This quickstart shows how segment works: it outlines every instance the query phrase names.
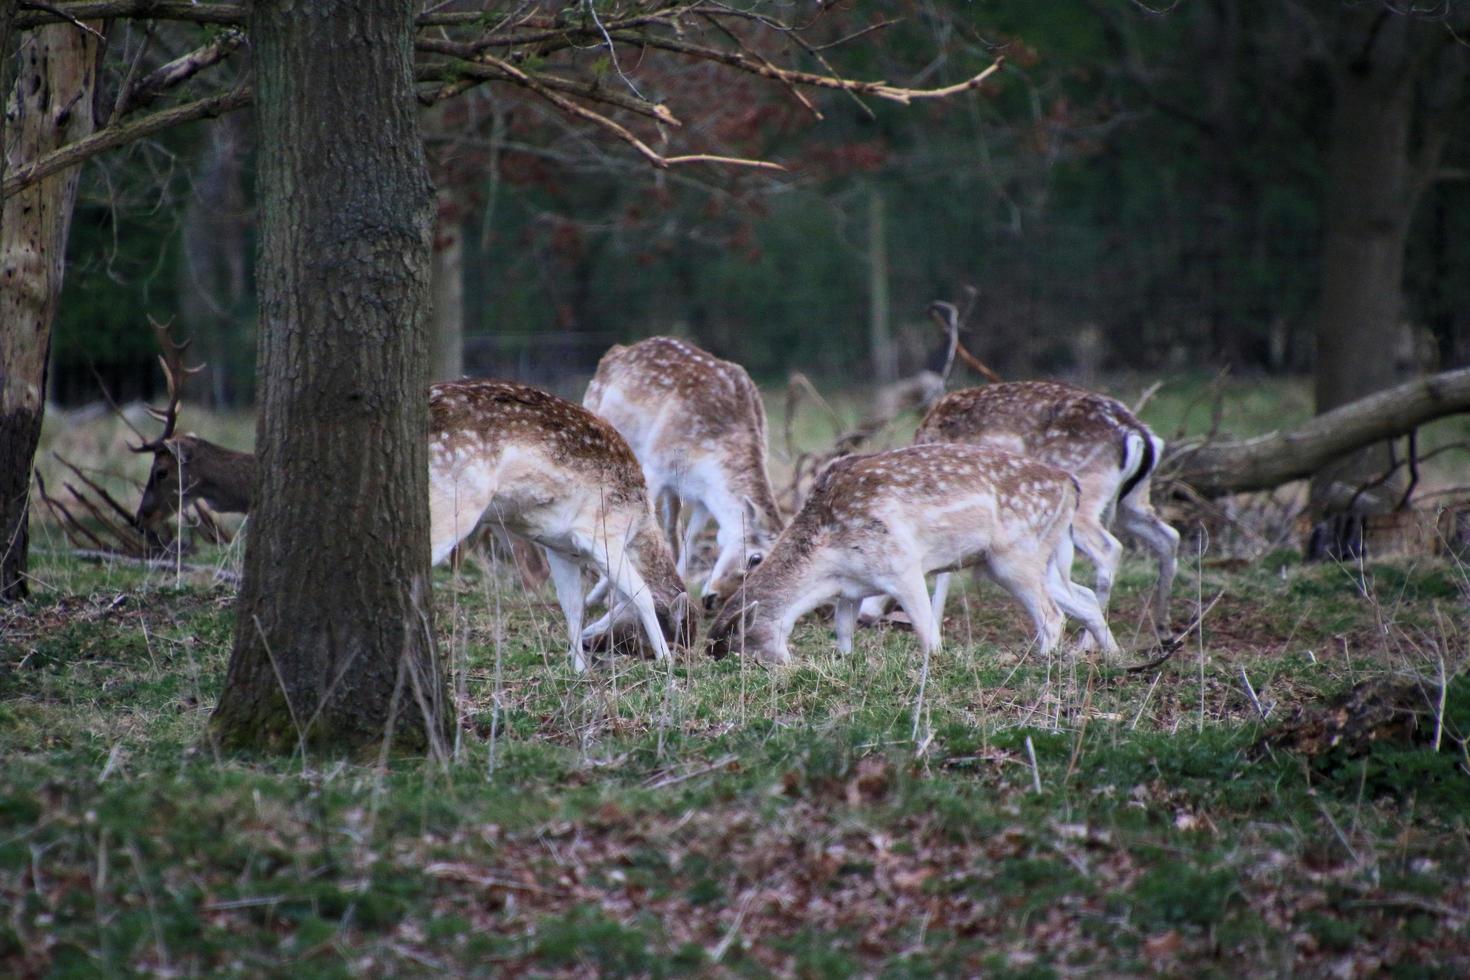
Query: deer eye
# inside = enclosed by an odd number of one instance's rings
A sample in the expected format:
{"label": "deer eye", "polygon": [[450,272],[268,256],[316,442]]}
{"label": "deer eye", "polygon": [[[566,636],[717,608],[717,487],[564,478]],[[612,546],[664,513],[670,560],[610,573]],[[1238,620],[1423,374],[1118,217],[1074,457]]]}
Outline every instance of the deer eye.
{"label": "deer eye", "polygon": [[763,561],[764,557],[763,553],[759,552],[754,552],[749,557],[747,566],[747,570],[753,569]]}

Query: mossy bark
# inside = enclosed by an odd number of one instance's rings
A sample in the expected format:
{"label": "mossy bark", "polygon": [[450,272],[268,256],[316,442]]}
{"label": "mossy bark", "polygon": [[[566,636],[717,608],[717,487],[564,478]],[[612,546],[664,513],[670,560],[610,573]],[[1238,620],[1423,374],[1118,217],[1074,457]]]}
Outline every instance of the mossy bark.
{"label": "mossy bark", "polygon": [[257,83],[258,193],[260,208],[257,476],[232,658],[213,727],[226,746],[278,750],[302,746],[351,751],[388,738],[408,748],[424,748],[441,734],[448,712],[433,645],[427,500],[427,327],[432,193],[412,101],[412,6],[390,0],[316,0],[310,4],[265,0],[253,7],[251,29]]}

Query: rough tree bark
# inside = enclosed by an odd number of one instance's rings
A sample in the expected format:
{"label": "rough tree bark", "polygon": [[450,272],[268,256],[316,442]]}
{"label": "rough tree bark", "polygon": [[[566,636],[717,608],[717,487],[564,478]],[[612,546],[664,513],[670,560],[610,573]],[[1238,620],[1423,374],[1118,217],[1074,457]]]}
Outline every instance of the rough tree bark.
{"label": "rough tree bark", "polygon": [[[30,478],[42,420],[51,329],[61,294],[67,236],[79,171],[74,166],[3,200],[0,212],[0,602],[22,598],[27,594],[28,506]],[[94,129],[93,99],[100,43],[97,35],[68,24],[44,27],[30,34],[21,50],[7,112],[14,128],[3,145],[11,167],[87,135]]]}
{"label": "rough tree bark", "polygon": [[427,322],[432,194],[412,103],[412,6],[393,0],[262,0],[254,5],[250,27],[257,84],[258,198],[260,209],[258,475],[231,661],[213,725],[224,745],[280,751],[308,745],[351,751],[390,739],[406,748],[432,747],[443,731],[445,690],[433,651],[427,501]]}
{"label": "rough tree bark", "polygon": [[1246,440],[1185,447],[1171,453],[1160,471],[1167,477],[1183,481],[1206,496],[1269,489],[1296,479],[1310,478],[1331,461],[1364,446],[1400,436],[1425,423],[1447,415],[1470,412],[1470,367],[1413,381],[1367,396],[1320,415],[1292,430],[1274,432]]}
{"label": "rough tree bark", "polygon": [[[1317,412],[1328,411],[1400,381],[1388,350],[1401,323],[1404,258],[1411,222],[1422,185],[1417,174],[1437,166],[1439,143],[1428,133],[1416,134],[1417,89],[1424,74],[1435,66],[1432,51],[1444,43],[1444,27],[1370,5],[1339,13],[1338,55],[1332,67],[1334,94],[1328,145],[1321,288],[1316,336],[1315,394]],[[1313,504],[1319,512],[1341,511],[1349,504],[1362,511],[1386,510],[1398,496],[1391,481],[1378,492],[1355,494],[1356,489],[1385,473],[1389,465],[1389,446],[1379,443],[1326,466],[1313,480]]]}

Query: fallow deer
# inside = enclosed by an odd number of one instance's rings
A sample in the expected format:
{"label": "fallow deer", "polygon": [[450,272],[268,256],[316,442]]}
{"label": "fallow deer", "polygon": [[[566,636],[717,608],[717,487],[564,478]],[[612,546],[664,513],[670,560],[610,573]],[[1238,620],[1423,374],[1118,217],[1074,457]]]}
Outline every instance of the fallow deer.
{"label": "fallow deer", "polygon": [[[1153,602],[1156,629],[1168,628],[1168,604],[1176,568],[1179,534],[1159,517],[1152,506],[1150,477],[1163,452],[1164,443],[1119,400],[1061,382],[1027,381],[995,384],[953,392],[940,399],[922,420],[915,436],[915,444],[949,442],[983,445],[1009,450],[1063,469],[1075,478],[1082,491],[1073,530],[1075,544],[1096,568],[1095,595],[1105,610],[1122,553],[1121,543],[1107,530],[1115,515],[1119,526],[1136,537],[1157,557],[1159,568]],[[936,584],[936,606],[942,610],[946,579]]]}
{"label": "fallow deer", "polygon": [[[766,467],[767,429],[764,408],[757,388],[742,366],[715,357],[686,341],[656,336],[629,346],[613,346],[602,358],[583,400],[584,406],[611,422],[627,441],[641,465],[650,494],[658,501],[661,524],[676,554],[680,576],[687,576],[694,544],[710,518],[717,523],[718,555],[702,587],[704,606],[712,611],[721,597],[732,593],[747,570],[760,562],[783,525]],[[681,547],[677,525],[681,506],[690,509]]]}
{"label": "fallow deer", "polygon": [[220,513],[248,513],[254,481],[254,455],[229,450],[191,433],[175,436],[184,380],[203,366],[187,367],[184,360],[191,341],[174,342],[165,325],[151,323],[163,352],[158,356],[164,372],[168,399],[166,410],[149,410],[164,425],[163,432],[155,439],[130,448],[136,452],[154,455],[134,523],[147,534],[154,534],[161,523],[194,500],[202,499]]}
{"label": "fallow deer", "polygon": [[581,573],[585,566],[601,574],[634,614],[658,660],[669,657],[668,643],[692,643],[693,617],[669,547],[657,528],[636,456],[612,425],[580,406],[526,385],[491,381],[461,381],[434,385],[430,392],[430,501],[432,561],[438,564],[483,518],[545,547],[557,596],[568,624],[570,656],[575,670],[585,670],[582,623],[585,604]]}
{"label": "fallow deer", "polygon": [[978,564],[1029,613],[1041,650],[1051,652],[1061,639],[1065,613],[1079,619],[1106,655],[1118,649],[1094,594],[1069,579],[1074,552],[1070,532],[1080,493],[1075,480],[1058,468],[995,448],[933,443],[837,460],[822,472],[801,509],[761,563],[721,609],[710,628],[707,651],[716,658],[746,649],[775,662],[789,661],[788,638],[799,616],[836,597],[835,623],[838,650],[850,651],[861,600],[876,594],[894,597],[909,617],[924,650],[939,647],[941,623],[931,611],[924,575]]}

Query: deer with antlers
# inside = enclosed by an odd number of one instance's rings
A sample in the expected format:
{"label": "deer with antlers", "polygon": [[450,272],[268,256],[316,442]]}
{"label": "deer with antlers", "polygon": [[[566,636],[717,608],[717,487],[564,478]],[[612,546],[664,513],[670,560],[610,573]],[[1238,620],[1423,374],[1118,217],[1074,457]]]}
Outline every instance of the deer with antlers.
{"label": "deer with antlers", "polygon": [[[663,530],[675,551],[680,575],[687,577],[695,543],[711,518],[716,522],[718,554],[701,588],[705,608],[712,611],[722,596],[730,595],[747,571],[759,563],[784,524],[766,468],[767,424],[760,393],[741,366],[715,357],[688,342],[668,337],[654,337],[629,346],[615,345],[603,356],[583,399],[584,406],[609,421],[627,441],[639,461],[650,493],[657,502]],[[681,544],[678,523],[681,508],[690,511]]]}
{"label": "deer with antlers", "polygon": [[203,366],[185,366],[186,353],[192,341],[174,342],[167,327],[149,319],[162,350],[159,359],[164,372],[168,401],[166,410],[149,409],[151,414],[164,424],[163,432],[153,440],[128,447],[137,453],[152,453],[153,460],[134,522],[145,533],[153,533],[160,523],[196,499],[202,499],[219,513],[246,513],[250,508],[255,471],[253,454],[232,451],[190,433],[175,436],[183,385],[187,377],[202,370]]}
{"label": "deer with antlers", "polygon": [[954,444],[928,444],[835,460],[819,476],[804,504],[767,555],[713,619],[706,649],[715,658],[747,650],[776,663],[790,660],[787,642],[798,617],[835,598],[835,624],[838,650],[849,653],[862,599],[877,595],[894,597],[909,617],[925,652],[939,648],[942,622],[930,607],[925,574],[977,565],[1006,590],[1030,615],[1040,649],[1049,653],[1061,641],[1065,613],[1081,620],[1093,641],[1109,656],[1118,649],[1094,594],[1070,580],[1073,551],[1070,529],[1081,494],[1074,479],[1058,468],[995,448]]}

